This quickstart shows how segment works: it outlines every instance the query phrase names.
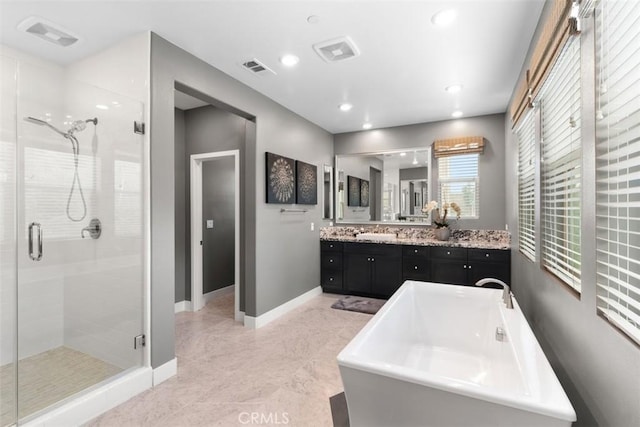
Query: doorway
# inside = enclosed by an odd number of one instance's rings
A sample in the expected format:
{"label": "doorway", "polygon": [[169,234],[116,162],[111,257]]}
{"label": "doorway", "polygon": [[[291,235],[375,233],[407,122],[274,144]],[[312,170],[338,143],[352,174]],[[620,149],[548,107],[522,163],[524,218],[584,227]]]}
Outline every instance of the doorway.
{"label": "doorway", "polygon": [[[243,321],[243,314],[240,310],[240,195],[240,155],[239,150],[224,151],[190,155],[191,243],[191,297],[193,311],[198,311],[205,306],[205,295],[227,286],[228,278],[230,274],[224,271],[229,264],[229,254],[225,249],[233,242],[233,263],[234,317],[235,321]],[[216,210],[216,200],[221,201],[229,198],[233,199],[232,212],[224,207],[224,203],[217,203],[218,207]],[[216,176],[228,175],[232,180],[205,180]],[[233,196],[229,195],[229,189],[233,189]],[[212,184],[220,184],[214,188]]]}

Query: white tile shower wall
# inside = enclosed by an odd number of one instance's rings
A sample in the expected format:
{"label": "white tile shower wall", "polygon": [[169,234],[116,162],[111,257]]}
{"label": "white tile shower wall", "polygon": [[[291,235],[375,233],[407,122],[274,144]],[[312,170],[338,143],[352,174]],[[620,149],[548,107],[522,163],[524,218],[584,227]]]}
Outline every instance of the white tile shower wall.
{"label": "white tile shower wall", "polygon": [[[97,139],[92,144],[101,164],[97,214],[103,225],[103,235],[98,239],[84,242],[93,255],[92,261],[79,265],[77,271],[68,275],[65,285],[65,317],[64,340],[66,345],[125,369],[137,365],[142,361],[141,350],[133,350],[134,336],[144,333],[143,310],[144,306],[143,291],[143,175],[145,171],[143,159],[143,147],[149,135],[143,137],[133,134],[133,120],[143,121],[148,92],[149,35],[145,33],[130,38],[102,52],[70,65],[67,70],[73,78],[110,91],[114,99],[105,101],[109,109],[92,112],[98,116]],[[76,91],[71,95],[71,103],[78,109],[94,107],[93,99],[105,92],[88,86],[88,90]]]}

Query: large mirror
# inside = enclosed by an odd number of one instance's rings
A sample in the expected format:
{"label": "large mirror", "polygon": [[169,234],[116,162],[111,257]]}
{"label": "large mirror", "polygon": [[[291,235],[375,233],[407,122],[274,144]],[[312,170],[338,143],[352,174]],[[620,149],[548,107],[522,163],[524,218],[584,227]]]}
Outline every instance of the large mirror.
{"label": "large mirror", "polygon": [[323,165],[322,182],[322,193],[323,219],[333,219],[333,169],[331,165]]}
{"label": "large mirror", "polygon": [[370,153],[341,155],[336,155],[335,204],[337,223],[391,223],[402,224],[411,223],[429,225],[430,217],[422,213],[422,209],[431,199],[431,148],[420,148]]}

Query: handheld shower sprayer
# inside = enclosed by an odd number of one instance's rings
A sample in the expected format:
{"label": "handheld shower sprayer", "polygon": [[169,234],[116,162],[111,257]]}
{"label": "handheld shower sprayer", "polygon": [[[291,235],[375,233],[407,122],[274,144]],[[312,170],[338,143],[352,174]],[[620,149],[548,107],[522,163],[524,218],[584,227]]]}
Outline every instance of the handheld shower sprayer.
{"label": "handheld shower sprayer", "polygon": [[[67,217],[74,222],[80,222],[86,217],[87,211],[87,207],[79,177],[78,171],[79,153],[79,144],[78,140],[74,134],[76,132],[80,132],[86,129],[86,123],[93,123],[95,127],[99,123],[97,118],[82,120],[77,120],[71,123],[71,127],[68,131],[64,132],[44,120],[29,116],[24,118],[25,121],[34,124],[47,127],[67,139],[71,141],[74,158],[74,176],[67,201],[66,210]],[[70,204],[75,188],[77,182],[78,189],[83,205],[83,213],[80,218],[72,218],[70,211]]]}

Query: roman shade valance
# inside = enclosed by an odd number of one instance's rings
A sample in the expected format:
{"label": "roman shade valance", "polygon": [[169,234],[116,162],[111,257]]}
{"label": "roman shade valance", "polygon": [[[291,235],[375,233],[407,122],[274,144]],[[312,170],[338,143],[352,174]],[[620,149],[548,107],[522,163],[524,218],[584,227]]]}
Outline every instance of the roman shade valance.
{"label": "roman shade valance", "polygon": [[544,23],[538,40],[533,51],[526,74],[519,82],[509,110],[514,128],[527,109],[533,106],[533,102],[561,52],[570,35],[579,34],[578,16],[579,12],[579,2],[572,0],[554,0],[551,12]]}
{"label": "roman shade valance", "polygon": [[482,154],[484,147],[484,138],[481,136],[473,136],[471,137],[467,137],[435,140],[433,146],[433,150],[435,158],[454,155],[476,153]]}

